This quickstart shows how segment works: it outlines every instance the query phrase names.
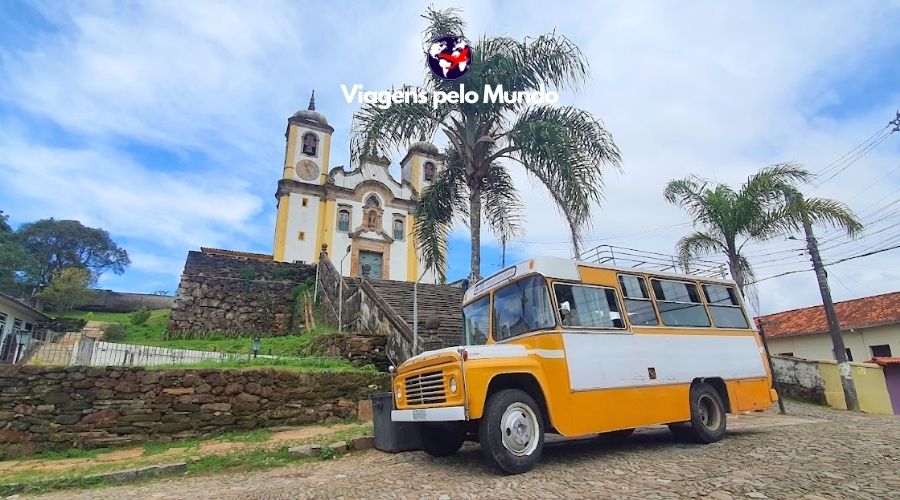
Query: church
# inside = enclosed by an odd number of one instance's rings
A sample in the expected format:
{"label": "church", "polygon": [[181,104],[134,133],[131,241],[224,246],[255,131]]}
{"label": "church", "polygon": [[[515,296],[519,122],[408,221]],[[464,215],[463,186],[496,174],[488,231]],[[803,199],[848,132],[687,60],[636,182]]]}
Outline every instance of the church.
{"label": "church", "polygon": [[417,252],[414,234],[414,216],[417,198],[430,184],[442,167],[438,147],[426,142],[418,142],[411,145],[400,163],[402,179],[396,180],[388,171],[391,160],[387,158],[363,158],[356,169],[348,171],[341,166],[330,167],[332,129],[324,115],[316,111],[314,93],[307,109],[298,111],[288,119],[283,173],[276,192],[277,206],[273,258],[277,262],[316,262],[324,244],[331,261],[345,276],[408,281],[436,282],[436,273],[426,269]]}

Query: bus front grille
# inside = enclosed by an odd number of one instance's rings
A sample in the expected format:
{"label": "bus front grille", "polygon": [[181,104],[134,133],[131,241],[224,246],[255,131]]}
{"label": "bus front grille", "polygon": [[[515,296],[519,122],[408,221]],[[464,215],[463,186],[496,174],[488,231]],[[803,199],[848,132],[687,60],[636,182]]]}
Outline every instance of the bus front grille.
{"label": "bus front grille", "polygon": [[446,402],[446,397],[442,371],[433,371],[411,376],[405,380],[405,388],[407,405],[418,405],[442,403]]}

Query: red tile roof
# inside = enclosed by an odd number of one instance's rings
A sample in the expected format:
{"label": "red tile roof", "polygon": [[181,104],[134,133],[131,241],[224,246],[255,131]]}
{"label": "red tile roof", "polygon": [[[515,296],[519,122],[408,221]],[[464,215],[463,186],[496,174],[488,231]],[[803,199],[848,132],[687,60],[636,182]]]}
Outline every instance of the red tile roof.
{"label": "red tile roof", "polygon": [[[900,291],[834,303],[841,331],[852,329],[894,324],[900,324]],[[828,329],[823,305],[781,312],[756,318],[757,324],[763,320],[765,336],[770,338],[827,333]]]}
{"label": "red tile roof", "polygon": [[875,363],[881,366],[896,365],[900,365],[900,357],[876,357],[871,360],[871,362]]}

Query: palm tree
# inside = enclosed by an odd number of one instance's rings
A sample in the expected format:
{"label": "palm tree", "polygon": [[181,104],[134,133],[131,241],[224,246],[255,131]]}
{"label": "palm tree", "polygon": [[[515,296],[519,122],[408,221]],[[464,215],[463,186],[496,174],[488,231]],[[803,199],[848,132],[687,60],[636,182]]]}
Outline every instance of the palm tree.
{"label": "palm tree", "polygon": [[808,171],[792,163],[784,163],[763,169],[751,177],[736,191],[727,185],[719,183],[713,185],[710,181],[693,176],[668,182],[663,195],[667,200],[684,208],[694,217],[695,226],[700,225],[702,229],[680,239],[675,247],[683,268],[688,268],[692,261],[703,256],[718,253],[725,255],[732,276],[742,293],[754,277],[752,267],[741,251],[748,242],[766,240],[784,232],[785,216],[782,211],[785,189],[791,188],[795,182],[808,180],[810,176]]}
{"label": "palm tree", "polygon": [[[498,239],[507,240],[521,231],[520,200],[507,168],[508,163],[520,164],[529,175],[549,189],[556,206],[566,218],[576,256],[579,252],[580,234],[588,224],[591,205],[601,200],[605,167],[619,167],[621,162],[618,149],[604,125],[587,112],[573,107],[501,102],[453,103],[440,104],[407,102],[381,109],[376,105],[364,105],[354,117],[351,153],[355,161],[370,155],[380,156],[418,140],[430,140],[440,131],[449,143],[443,152],[445,168],[436,176],[431,186],[421,194],[416,212],[415,233],[419,250],[426,265],[435,269],[441,277],[445,276],[446,238],[455,221],[467,215],[471,235],[471,278],[479,278],[482,214]],[[502,85],[504,92],[578,90],[588,76],[588,65],[578,47],[566,38],[554,32],[520,42],[507,37],[481,37],[473,47],[474,56],[466,76],[456,81],[445,81],[429,73],[421,91],[458,91],[461,83],[469,90],[481,91],[487,86]],[[429,8],[424,17],[429,23],[423,34],[426,42],[447,34],[463,35],[465,24],[456,9],[436,10]]]}

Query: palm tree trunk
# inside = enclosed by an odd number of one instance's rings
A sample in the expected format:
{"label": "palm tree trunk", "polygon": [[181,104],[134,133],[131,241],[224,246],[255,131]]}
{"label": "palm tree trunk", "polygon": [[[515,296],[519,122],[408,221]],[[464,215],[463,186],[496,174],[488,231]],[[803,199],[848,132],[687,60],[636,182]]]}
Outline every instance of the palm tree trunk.
{"label": "palm tree trunk", "polygon": [[745,295],[744,290],[745,285],[744,278],[740,264],[740,258],[735,252],[728,252],[728,260],[729,270],[733,279],[742,295],[743,296]]}
{"label": "palm tree trunk", "polygon": [[803,224],[806,235],[807,243],[820,291],[835,355],[838,365],[839,372],[847,409],[854,411],[860,410],[858,397],[853,380],[844,342],[840,330],[826,274],[822,264],[817,244],[809,218],[803,213]]}
{"label": "palm tree trunk", "polygon": [[470,204],[470,220],[469,222],[471,234],[471,257],[470,284],[474,284],[480,277],[480,236],[481,214],[481,190],[480,183],[476,182],[474,187],[470,186],[469,202]]}

